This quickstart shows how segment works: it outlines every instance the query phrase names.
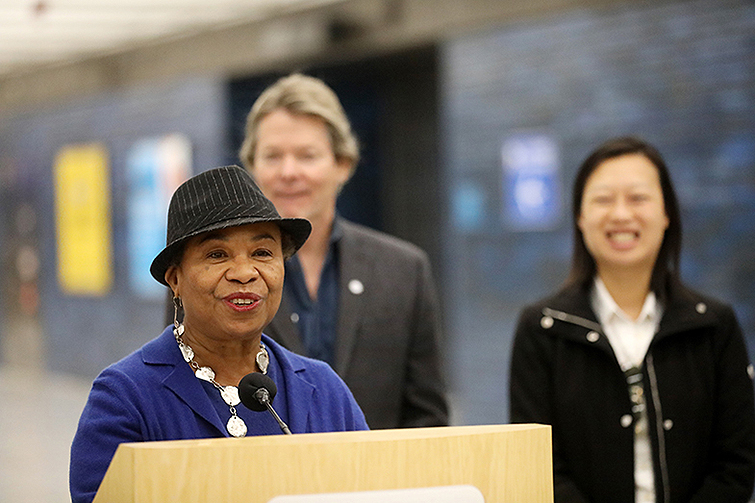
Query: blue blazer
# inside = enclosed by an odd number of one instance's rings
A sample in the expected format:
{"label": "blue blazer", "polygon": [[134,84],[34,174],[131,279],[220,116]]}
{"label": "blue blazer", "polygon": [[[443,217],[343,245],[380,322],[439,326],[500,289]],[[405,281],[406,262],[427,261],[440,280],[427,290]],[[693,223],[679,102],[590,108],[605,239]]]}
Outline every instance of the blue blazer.
{"label": "blue blazer", "polygon": [[[70,484],[72,503],[89,502],[93,499],[118,445],[123,442],[130,442],[225,437],[229,436],[225,424],[230,416],[221,418],[218,411],[228,408],[217,394],[217,405],[183,359],[170,326],[161,335],[122,360],[108,367],[95,379],[87,402],[81,416],[71,449]],[[268,349],[271,362],[270,376],[275,381],[279,391],[274,403],[277,412],[286,420],[293,433],[365,430],[367,426],[363,414],[346,385],[326,363],[296,355],[263,335],[262,339]],[[270,430],[255,431],[256,425],[249,424],[248,435],[270,434]]]}

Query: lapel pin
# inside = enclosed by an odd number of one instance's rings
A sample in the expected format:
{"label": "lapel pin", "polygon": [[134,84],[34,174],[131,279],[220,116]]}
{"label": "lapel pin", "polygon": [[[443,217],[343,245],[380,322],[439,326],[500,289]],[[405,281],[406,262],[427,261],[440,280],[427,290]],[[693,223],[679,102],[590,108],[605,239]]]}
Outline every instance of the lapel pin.
{"label": "lapel pin", "polygon": [[362,282],[360,280],[356,279],[351,279],[348,284],[348,288],[351,293],[355,295],[359,295],[363,293],[364,291],[364,286]]}

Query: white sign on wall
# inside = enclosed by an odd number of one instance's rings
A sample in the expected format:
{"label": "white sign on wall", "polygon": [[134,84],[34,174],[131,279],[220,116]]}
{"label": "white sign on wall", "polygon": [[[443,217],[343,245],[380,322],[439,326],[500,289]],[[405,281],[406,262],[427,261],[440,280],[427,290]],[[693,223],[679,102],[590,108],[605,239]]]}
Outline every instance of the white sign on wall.
{"label": "white sign on wall", "polygon": [[484,503],[484,498],[482,494],[476,487],[469,485],[453,486],[391,490],[305,495],[279,496],[272,499],[268,503]]}

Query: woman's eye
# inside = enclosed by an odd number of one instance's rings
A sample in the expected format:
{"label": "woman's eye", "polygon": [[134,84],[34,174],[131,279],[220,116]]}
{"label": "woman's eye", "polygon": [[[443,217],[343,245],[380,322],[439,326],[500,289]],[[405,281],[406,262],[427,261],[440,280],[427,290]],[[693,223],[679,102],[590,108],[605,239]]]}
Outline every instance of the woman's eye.
{"label": "woman's eye", "polygon": [[224,257],[226,255],[221,251],[219,251],[215,250],[217,251],[212,251],[207,254],[208,258],[213,259],[220,259]]}
{"label": "woman's eye", "polygon": [[612,199],[610,196],[596,196],[593,198],[593,202],[597,204],[607,204],[611,203]]}
{"label": "woman's eye", "polygon": [[254,257],[255,256],[262,257],[268,257],[273,256],[273,252],[267,249],[258,249],[253,252]]}
{"label": "woman's eye", "polygon": [[649,200],[649,195],[645,194],[634,194],[630,196],[630,200],[634,202],[643,202]]}

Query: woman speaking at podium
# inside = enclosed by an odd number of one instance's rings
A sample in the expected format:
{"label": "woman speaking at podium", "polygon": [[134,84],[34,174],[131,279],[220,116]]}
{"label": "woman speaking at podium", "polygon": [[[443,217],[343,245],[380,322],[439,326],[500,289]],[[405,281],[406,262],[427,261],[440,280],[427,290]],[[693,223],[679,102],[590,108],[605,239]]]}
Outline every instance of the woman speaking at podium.
{"label": "woman speaking at podium", "polygon": [[253,373],[267,374],[277,388],[276,412],[294,433],[357,430],[368,429],[363,414],[346,385],[327,364],[291,353],[261,333],[277,312],[281,300],[285,260],[294,254],[308,238],[311,227],[306,219],[282,218],[246,172],[234,166],[212,169],[192,177],[174,192],[169,208],[166,247],[155,257],[150,270],[154,278],[172,290],[175,308],[174,324],[129,356],[105,369],[94,382],[71,448],[70,487],[73,503],[91,502],[119,443],[129,442],[279,434],[282,427],[273,415],[253,411],[241,404],[237,386],[243,377]]}

